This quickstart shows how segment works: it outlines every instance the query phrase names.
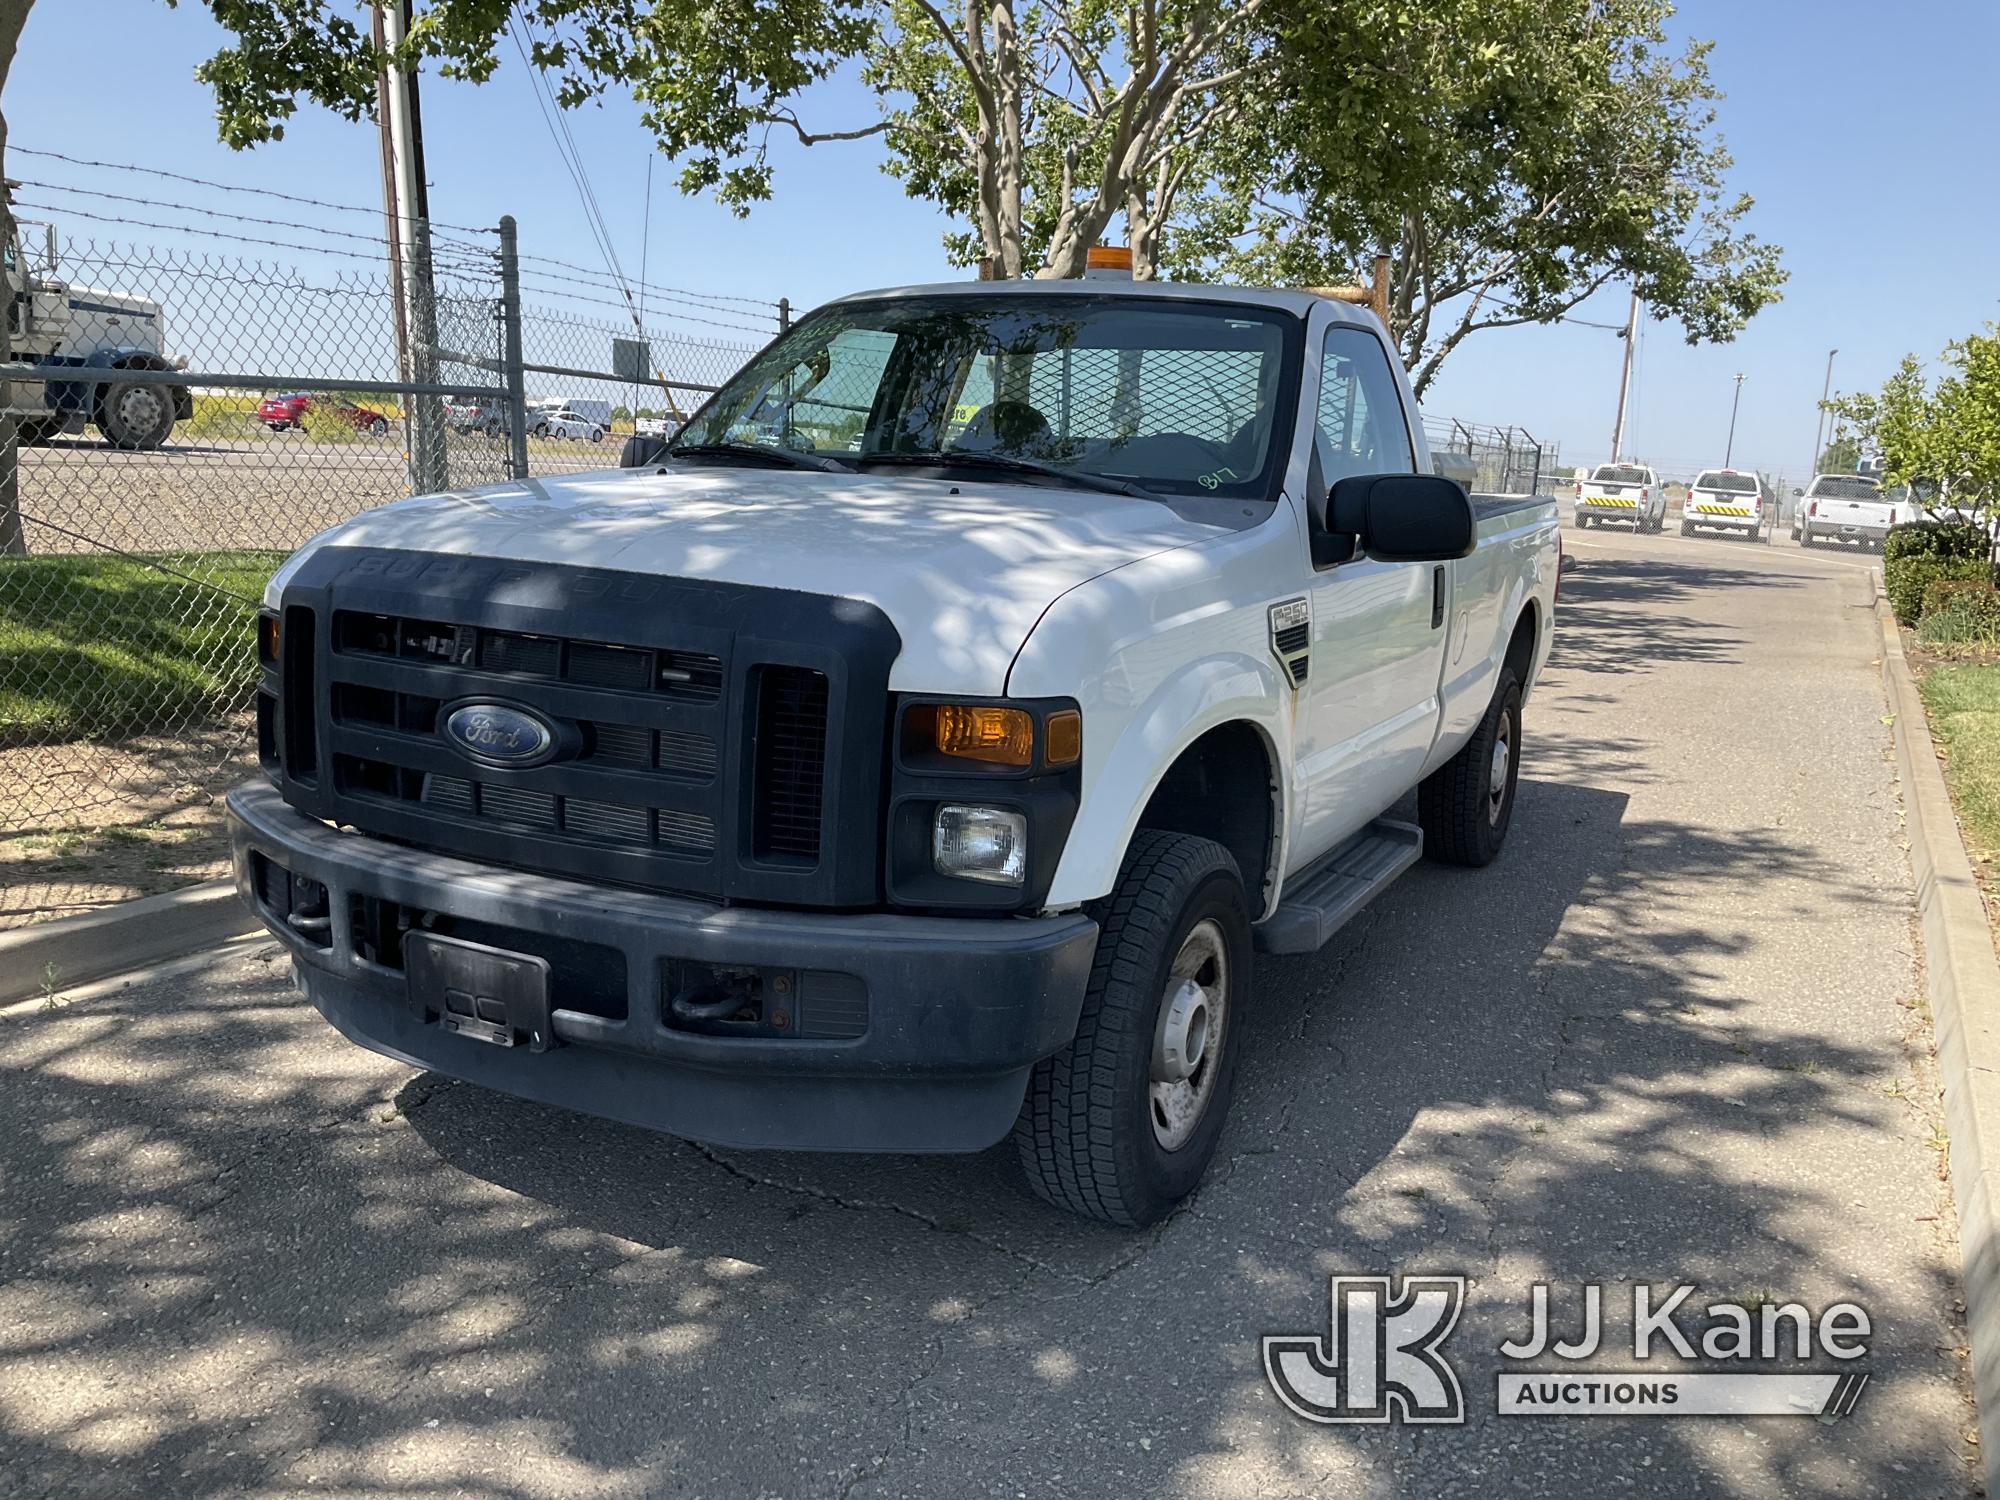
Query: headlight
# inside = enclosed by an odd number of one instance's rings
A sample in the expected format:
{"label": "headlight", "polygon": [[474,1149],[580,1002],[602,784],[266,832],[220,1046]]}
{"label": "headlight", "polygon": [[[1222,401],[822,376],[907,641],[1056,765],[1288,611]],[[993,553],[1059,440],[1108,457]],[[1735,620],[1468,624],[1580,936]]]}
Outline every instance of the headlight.
{"label": "headlight", "polygon": [[1024,882],[1026,869],[1026,819],[1023,813],[984,806],[946,803],[938,808],[932,837],[934,867],[943,875],[995,884],[1018,886]]}

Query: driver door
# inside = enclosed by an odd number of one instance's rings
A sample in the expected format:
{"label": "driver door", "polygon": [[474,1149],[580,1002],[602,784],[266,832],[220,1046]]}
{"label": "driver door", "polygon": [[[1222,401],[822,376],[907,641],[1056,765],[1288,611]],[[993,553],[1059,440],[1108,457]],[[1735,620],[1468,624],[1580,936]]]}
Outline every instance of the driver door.
{"label": "driver door", "polygon": [[[1296,868],[1331,850],[1395,803],[1415,783],[1437,733],[1450,581],[1446,564],[1379,561],[1365,556],[1312,571],[1312,649],[1300,766],[1304,801]],[[1317,529],[1328,487],[1348,475],[1418,472],[1400,386],[1382,339],[1369,328],[1336,322],[1324,334],[1315,441],[1317,479],[1308,500]]]}

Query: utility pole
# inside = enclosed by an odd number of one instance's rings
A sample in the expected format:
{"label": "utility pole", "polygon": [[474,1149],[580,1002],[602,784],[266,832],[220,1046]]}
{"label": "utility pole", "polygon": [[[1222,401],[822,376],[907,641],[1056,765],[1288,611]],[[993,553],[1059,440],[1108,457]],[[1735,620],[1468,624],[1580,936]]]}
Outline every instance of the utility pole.
{"label": "utility pole", "polygon": [[[390,69],[385,62],[378,70],[376,98],[382,191],[399,374],[401,381],[409,382],[415,379],[410,350],[402,256],[402,239],[396,158],[392,134],[392,89]],[[386,52],[387,44],[383,4],[378,0],[372,5],[372,35],[378,54]],[[403,421],[406,450],[412,445],[411,413],[406,404]]]}
{"label": "utility pole", "polygon": [[1630,384],[1633,368],[1640,300],[1636,282],[1633,289],[1627,323],[1622,336],[1625,344],[1623,362],[1612,445],[1611,459],[1615,463],[1622,459],[1624,446]]}
{"label": "utility pole", "polygon": [[1740,400],[1741,387],[1746,376],[1740,372],[1734,376],[1735,392],[1732,402],[1732,410],[1725,454],[1725,469],[1731,466],[1733,455],[1733,440]]}
{"label": "utility pole", "polygon": [[[437,331],[426,187],[423,168],[421,115],[414,69],[387,65],[377,83],[385,103],[388,130],[385,195],[394,194],[392,252],[397,268],[399,321],[403,324],[405,380],[421,383],[437,382]],[[442,402],[437,396],[406,396],[409,478],[413,493],[430,493],[447,488]],[[375,11],[385,49],[393,51],[403,43],[410,23],[409,0],[377,0]]]}
{"label": "utility pole", "polygon": [[1817,473],[1822,452],[1823,434],[1825,419],[1825,403],[1830,395],[1831,374],[1835,355],[1839,352],[1837,348],[1829,351],[1827,358],[1826,372],[1821,403],[1816,424],[1816,434],[1811,463],[1813,471]]}

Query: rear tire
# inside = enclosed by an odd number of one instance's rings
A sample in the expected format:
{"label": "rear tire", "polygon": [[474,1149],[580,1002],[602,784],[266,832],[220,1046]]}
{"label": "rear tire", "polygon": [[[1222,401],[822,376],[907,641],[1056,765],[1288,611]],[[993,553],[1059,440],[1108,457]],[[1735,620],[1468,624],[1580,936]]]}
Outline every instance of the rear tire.
{"label": "rear tire", "polygon": [[1511,667],[1504,667],[1489,709],[1466,746],[1419,785],[1418,820],[1425,836],[1424,853],[1440,862],[1471,867],[1485,866],[1498,854],[1510,825],[1518,778],[1521,737],[1521,686]]}
{"label": "rear tire", "polygon": [[1695,529],[1693,524],[1690,520],[1683,519],[1680,526],[1680,533],[1682,537],[1691,538],[1695,535]]}
{"label": "rear tire", "polygon": [[1117,1226],[1139,1227],[1159,1221],[1198,1185],[1212,1158],[1230,1102],[1251,968],[1250,915],[1238,867],[1222,845],[1190,835],[1146,830],[1136,834],[1113,893],[1093,910],[1102,926],[1076,1037],[1032,1071],[1015,1131],[1017,1152],[1031,1189],[1052,1204]]}

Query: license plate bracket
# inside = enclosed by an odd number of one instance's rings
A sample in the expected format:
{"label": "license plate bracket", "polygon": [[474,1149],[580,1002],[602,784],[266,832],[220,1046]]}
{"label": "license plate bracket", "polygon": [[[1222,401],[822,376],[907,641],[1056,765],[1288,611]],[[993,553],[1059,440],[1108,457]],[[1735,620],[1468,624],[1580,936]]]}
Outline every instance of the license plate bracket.
{"label": "license plate bracket", "polygon": [[548,961],[540,957],[430,933],[410,933],[403,944],[410,1003],[427,1013],[435,1013],[445,1030],[480,1042],[507,1047],[521,1046],[538,1053],[558,1044],[552,1030]]}

